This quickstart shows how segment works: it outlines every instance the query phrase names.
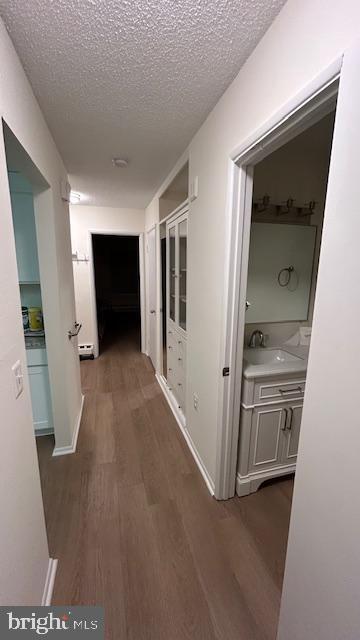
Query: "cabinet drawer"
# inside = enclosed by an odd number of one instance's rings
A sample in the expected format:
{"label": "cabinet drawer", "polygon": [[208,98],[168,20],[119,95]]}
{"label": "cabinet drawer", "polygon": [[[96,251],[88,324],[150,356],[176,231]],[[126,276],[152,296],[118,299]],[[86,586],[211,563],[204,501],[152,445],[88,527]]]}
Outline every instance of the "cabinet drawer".
{"label": "cabinet drawer", "polygon": [[305,390],[305,379],[295,380],[285,380],[281,382],[278,380],[273,382],[270,380],[255,383],[254,390],[254,404],[264,403],[281,400],[285,401],[294,398],[302,398]]}
{"label": "cabinet drawer", "polygon": [[167,347],[168,351],[173,351],[177,350],[177,344],[176,335],[174,331],[173,330],[169,330],[167,334]]}
{"label": "cabinet drawer", "polygon": [[168,371],[168,378],[167,380],[170,391],[172,392],[177,401],[180,409],[181,408],[184,413],[185,411],[185,378],[179,370],[175,366],[175,368]]}

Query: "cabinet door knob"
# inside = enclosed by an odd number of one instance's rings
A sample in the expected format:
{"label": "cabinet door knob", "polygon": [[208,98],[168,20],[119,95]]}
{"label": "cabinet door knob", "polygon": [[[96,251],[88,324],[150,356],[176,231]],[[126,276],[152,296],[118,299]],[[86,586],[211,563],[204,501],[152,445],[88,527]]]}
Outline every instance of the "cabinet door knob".
{"label": "cabinet door knob", "polygon": [[288,409],[286,408],[283,409],[285,416],[285,418],[283,426],[281,428],[282,431],[286,431],[287,427],[288,415]]}
{"label": "cabinet door knob", "polygon": [[292,429],[292,425],[294,413],[294,411],[292,407],[289,408],[290,415],[290,419],[288,427],[287,427],[289,431]]}

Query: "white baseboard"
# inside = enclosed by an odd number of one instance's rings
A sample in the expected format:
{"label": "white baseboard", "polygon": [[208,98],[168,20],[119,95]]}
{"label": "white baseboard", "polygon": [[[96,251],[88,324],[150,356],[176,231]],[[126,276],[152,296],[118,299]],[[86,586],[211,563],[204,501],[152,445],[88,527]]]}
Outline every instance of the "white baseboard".
{"label": "white baseboard", "polygon": [[76,425],[73,435],[72,441],[71,445],[60,447],[55,447],[53,451],[53,456],[58,456],[62,455],[71,454],[76,451],[78,436],[80,428],[81,421],[83,410],[85,396],[82,394],[81,405]]}
{"label": "white baseboard", "polygon": [[58,559],[49,558],[48,568],[44,588],[41,606],[50,606],[51,604],[52,597],[54,585],[57,569],[58,563]]}
{"label": "white baseboard", "polygon": [[156,378],[170,407],[175,418],[196,463],[209,491],[212,496],[214,495],[214,483],[207,471],[205,466],[189,433],[186,426],[186,420],[184,414],[179,410],[178,405],[173,395],[169,389],[163,376],[156,374]]}

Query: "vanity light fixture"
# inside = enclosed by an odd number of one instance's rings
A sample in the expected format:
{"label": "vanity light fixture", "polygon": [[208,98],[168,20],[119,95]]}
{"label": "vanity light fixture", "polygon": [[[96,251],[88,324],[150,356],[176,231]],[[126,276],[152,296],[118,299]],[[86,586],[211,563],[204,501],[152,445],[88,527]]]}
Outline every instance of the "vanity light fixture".
{"label": "vanity light fixture", "polygon": [[112,163],[114,167],[121,168],[126,168],[128,165],[128,160],[124,158],[116,157],[115,156],[112,160]]}
{"label": "vanity light fixture", "polygon": [[70,193],[70,204],[79,204],[81,199],[81,197],[80,193],[79,193],[72,191]]}

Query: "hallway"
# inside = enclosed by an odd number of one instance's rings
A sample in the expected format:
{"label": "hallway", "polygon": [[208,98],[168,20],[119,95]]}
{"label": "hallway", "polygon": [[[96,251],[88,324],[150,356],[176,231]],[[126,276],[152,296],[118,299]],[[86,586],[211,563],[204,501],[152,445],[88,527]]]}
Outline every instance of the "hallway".
{"label": "hallway", "polygon": [[86,398],[76,454],[55,458],[51,457],[53,443],[50,437],[37,438],[50,552],[59,562],[52,604],[98,604],[104,606],[108,639],[125,640],[275,640],[291,505],[293,479],[287,479],[265,486],[257,493],[245,498],[219,502],[211,498],[158,385],[149,359],[138,351],[136,334],[121,337],[96,360],[81,362],[82,385]]}

